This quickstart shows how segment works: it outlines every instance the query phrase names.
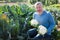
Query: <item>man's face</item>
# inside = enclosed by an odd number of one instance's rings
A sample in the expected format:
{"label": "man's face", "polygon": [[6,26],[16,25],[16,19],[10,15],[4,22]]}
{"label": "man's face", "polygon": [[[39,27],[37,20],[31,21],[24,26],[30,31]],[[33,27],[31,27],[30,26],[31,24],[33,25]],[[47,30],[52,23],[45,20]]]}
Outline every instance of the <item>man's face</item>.
{"label": "man's face", "polygon": [[37,4],[39,5],[36,5],[36,11],[38,12],[42,12],[43,8],[41,4]]}

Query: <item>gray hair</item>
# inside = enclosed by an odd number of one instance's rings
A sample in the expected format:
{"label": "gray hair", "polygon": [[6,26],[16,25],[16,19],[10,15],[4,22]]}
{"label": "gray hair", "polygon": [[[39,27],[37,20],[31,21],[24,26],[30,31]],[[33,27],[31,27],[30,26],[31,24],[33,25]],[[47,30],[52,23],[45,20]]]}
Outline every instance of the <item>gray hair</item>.
{"label": "gray hair", "polygon": [[42,2],[36,2],[34,6],[36,7],[38,4],[39,6],[39,4],[43,6]]}

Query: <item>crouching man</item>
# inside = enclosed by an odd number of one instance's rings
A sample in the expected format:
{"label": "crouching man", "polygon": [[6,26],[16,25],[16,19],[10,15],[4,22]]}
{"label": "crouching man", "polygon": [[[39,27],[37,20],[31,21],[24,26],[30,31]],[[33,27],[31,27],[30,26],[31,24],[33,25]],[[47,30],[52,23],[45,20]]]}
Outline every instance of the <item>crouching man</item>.
{"label": "crouching man", "polygon": [[[37,2],[36,4],[35,2],[35,6],[36,12],[34,12],[33,17],[33,19],[36,19],[39,23],[39,25],[42,25],[47,28],[47,33],[43,36],[45,37],[43,38],[48,38],[45,40],[51,40],[51,33],[54,28],[55,24],[54,18],[53,17],[50,12],[48,12],[45,10],[43,10],[43,4],[41,2]],[[27,32],[30,37],[34,39],[31,40],[41,40],[43,37],[42,35],[39,35],[37,36],[38,33],[37,33],[36,29],[29,29],[31,30],[27,30],[29,31]]]}

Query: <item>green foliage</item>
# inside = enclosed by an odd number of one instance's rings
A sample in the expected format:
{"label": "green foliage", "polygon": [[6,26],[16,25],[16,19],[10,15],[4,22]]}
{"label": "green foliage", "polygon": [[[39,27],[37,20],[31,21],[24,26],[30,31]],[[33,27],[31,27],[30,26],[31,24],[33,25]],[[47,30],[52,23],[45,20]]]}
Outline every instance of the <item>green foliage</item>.
{"label": "green foliage", "polygon": [[2,8],[2,11],[7,12],[8,12],[8,8],[7,10],[8,5],[4,5]]}
{"label": "green foliage", "polygon": [[2,18],[6,16],[2,16],[2,13],[0,16],[0,35],[4,33],[2,32],[7,32],[8,31],[10,26],[9,27],[9,22],[7,21],[10,21],[6,18]]}
{"label": "green foliage", "polygon": [[59,40],[60,38],[60,30],[59,32],[55,26],[53,33],[52,31],[52,37],[56,39],[54,40]]}
{"label": "green foliage", "polygon": [[31,5],[32,4],[36,4],[35,3],[40,1],[41,2],[45,5],[47,6],[51,4],[57,4],[58,2],[58,0],[30,0]]}
{"label": "green foliage", "polygon": [[32,4],[34,4],[38,1],[36,0],[30,0],[31,5]]}
{"label": "green foliage", "polygon": [[[9,33],[11,33],[11,36],[14,36],[14,37],[17,36],[19,33],[21,33],[22,29],[23,29],[24,22],[26,17],[26,18],[28,13],[30,13],[30,12],[34,12],[34,9],[29,7],[28,5],[25,4],[22,4],[18,6],[13,5],[13,6],[5,5],[4,6],[0,6],[1,9],[0,9],[0,14],[2,16],[1,18],[4,18],[4,19],[2,19],[2,20],[0,19],[1,24],[0,22],[1,30],[0,30],[2,32],[4,28],[4,32],[6,30],[6,32],[9,31]],[[5,20],[6,22],[3,23],[3,21]],[[27,30],[25,29],[25,32],[27,32]],[[5,14],[6,15],[6,17],[3,14]],[[5,18],[8,18],[8,19],[5,19]],[[7,24],[6,22],[8,22]],[[9,20],[7,21],[7,20]],[[3,26],[4,25],[4,27]],[[3,15],[3,16],[2,15]],[[27,28],[27,27],[26,27]],[[28,27],[29,28],[29,27]]]}
{"label": "green foliage", "polygon": [[0,6],[0,14],[2,14],[2,8],[4,7]]}

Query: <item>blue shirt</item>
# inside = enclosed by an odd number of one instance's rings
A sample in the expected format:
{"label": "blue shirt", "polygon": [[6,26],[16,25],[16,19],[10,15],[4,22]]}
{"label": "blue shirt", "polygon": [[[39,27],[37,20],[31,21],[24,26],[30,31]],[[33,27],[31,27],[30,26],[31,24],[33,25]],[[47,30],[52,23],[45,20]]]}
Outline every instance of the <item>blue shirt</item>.
{"label": "blue shirt", "polygon": [[39,12],[34,12],[33,17],[33,19],[36,19],[39,23],[39,25],[42,25],[46,27],[48,31],[47,34],[50,35],[51,35],[52,30],[54,29],[55,23],[54,19],[50,12],[44,11],[43,12],[40,16],[38,13]]}

